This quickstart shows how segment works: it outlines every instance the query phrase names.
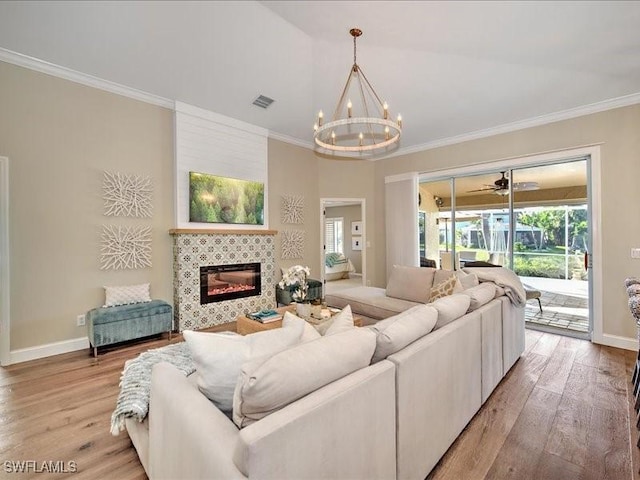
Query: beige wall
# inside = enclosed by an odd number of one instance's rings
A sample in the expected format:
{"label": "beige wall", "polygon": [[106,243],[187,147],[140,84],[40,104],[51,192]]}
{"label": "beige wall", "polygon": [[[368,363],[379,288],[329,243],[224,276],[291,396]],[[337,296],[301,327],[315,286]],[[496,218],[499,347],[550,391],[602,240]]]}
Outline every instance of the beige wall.
{"label": "beige wall", "polygon": [[[281,277],[279,273],[280,268],[286,268],[298,264],[309,266],[311,270],[311,278],[320,279],[320,218],[318,184],[318,162],[311,150],[270,139],[268,145],[269,166],[268,170],[269,196],[269,228],[279,231],[275,241],[276,266],[277,270],[276,277],[278,281]],[[305,234],[304,257],[300,259],[281,259],[281,239],[283,230],[303,230]],[[296,195],[304,197],[304,219],[302,224],[283,224],[281,215],[282,195]]]}
{"label": "beige wall", "polygon": [[[637,182],[640,177],[640,134],[640,105],[635,105],[523,130],[376,162],[375,188],[383,192],[385,176],[412,171],[425,172],[433,171],[595,144],[601,144],[601,156],[602,172],[600,184],[602,200],[601,205],[594,205],[594,210],[600,210],[602,220],[601,231],[603,254],[603,294],[604,334],[635,338],[636,329],[629,313],[623,282],[627,276],[640,276],[640,261],[630,259],[630,248],[640,246],[640,214],[635,214],[635,207],[640,204],[640,189]],[[385,266],[383,242],[378,241],[375,252],[377,279],[383,278]],[[383,210],[379,210],[375,227],[376,236],[384,240],[384,227]]]}
{"label": "beige wall", "polygon": [[[173,224],[173,126],[172,111],[0,62],[0,106],[0,155],[9,158],[10,205],[10,292],[11,350],[19,349],[86,336],[86,327],[76,327],[76,316],[104,303],[104,285],[119,285],[151,282],[151,297],[172,301],[172,254],[168,230]],[[100,271],[100,232],[103,224],[152,226],[152,268],[134,270]],[[149,219],[104,217],[102,200],[102,176],[104,170],[141,175],[150,175],[153,183],[153,217]]]}
{"label": "beige wall", "polygon": [[[352,205],[348,206],[326,207],[326,218],[341,217],[344,221],[343,225],[344,231],[344,255],[351,260],[355,269],[355,273],[362,273],[362,251],[352,250],[352,242],[351,223],[355,221],[361,221],[361,207],[358,205]],[[362,237],[359,233],[357,236]]]}
{"label": "beige wall", "polygon": [[[168,230],[173,227],[173,114],[168,110],[0,62],[0,155],[9,157],[10,179],[11,350],[84,337],[87,329],[76,326],[76,316],[104,302],[103,286],[151,282],[153,298],[172,300],[172,253]],[[593,144],[602,143],[602,204],[596,207],[602,214],[604,334],[635,337],[635,328],[628,312],[622,281],[629,275],[640,275],[640,261],[629,260],[630,248],[640,246],[640,215],[633,214],[633,206],[640,204],[638,153],[640,149],[640,106],[631,106],[556,123],[376,162],[321,159],[310,150],[270,139],[269,143],[269,188],[270,228],[278,230],[299,228],[305,231],[305,250],[303,259],[281,260],[280,235],[276,236],[276,265],[286,267],[298,263],[309,265],[317,278],[321,268],[320,241],[320,198],[364,198],[366,202],[367,278],[370,285],[385,286],[384,176],[413,171],[426,172]],[[144,224],[153,226],[153,268],[119,271],[100,271],[99,264],[100,227],[107,222],[122,225]],[[152,176],[154,187],[152,220],[103,217],[101,183],[104,170]],[[282,225],[280,211],[282,194],[304,195],[304,225]]]}

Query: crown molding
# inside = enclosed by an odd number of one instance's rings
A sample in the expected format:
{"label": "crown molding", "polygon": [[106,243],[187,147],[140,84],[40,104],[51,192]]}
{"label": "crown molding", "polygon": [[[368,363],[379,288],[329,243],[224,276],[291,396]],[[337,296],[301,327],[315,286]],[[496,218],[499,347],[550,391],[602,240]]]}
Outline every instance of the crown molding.
{"label": "crown molding", "polygon": [[636,104],[640,103],[640,93],[632,94],[549,114],[539,116],[494,127],[436,140],[419,145],[405,148],[401,148],[397,151],[385,157],[386,158],[396,157],[456,144],[497,135],[525,129],[579,117]]}
{"label": "crown molding", "polygon": [[271,131],[269,131],[269,138],[287,143],[312,150],[314,149],[314,143],[310,141],[305,141],[283,134]]}
{"label": "crown molding", "polygon": [[12,64],[57,77],[77,83],[144,102],[173,110],[175,101],[155,95],[87,74],[54,64],[0,47],[0,61]]}
{"label": "crown molding", "polygon": [[[377,158],[368,158],[368,160],[375,161],[396,157],[479,139],[574,118],[640,103],[640,92],[553,113],[514,122],[450,137],[443,138],[406,148],[400,148],[396,151]],[[173,100],[155,95],[54,64],[0,47],[0,60],[15,65],[123,96],[169,109],[175,110],[175,104]],[[273,139],[312,150],[315,148],[313,143],[275,132],[268,131],[268,136]]]}

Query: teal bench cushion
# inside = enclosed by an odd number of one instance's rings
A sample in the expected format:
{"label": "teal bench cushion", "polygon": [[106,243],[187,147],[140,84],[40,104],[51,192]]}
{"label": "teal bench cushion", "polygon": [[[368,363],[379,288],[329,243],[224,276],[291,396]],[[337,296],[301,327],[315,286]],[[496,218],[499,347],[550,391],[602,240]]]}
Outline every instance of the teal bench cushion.
{"label": "teal bench cushion", "polygon": [[97,347],[105,346],[171,331],[173,327],[173,319],[172,306],[163,300],[154,300],[150,302],[110,307],[103,307],[92,309],[87,313],[88,333],[90,343],[94,350],[94,355],[97,355]]}
{"label": "teal bench cushion", "polygon": [[93,309],[87,313],[87,320],[92,321],[94,326],[96,325],[129,320],[137,318],[153,316],[158,314],[171,313],[172,307],[167,302],[160,300],[152,300],[151,302],[147,302],[109,307],[102,307]]}

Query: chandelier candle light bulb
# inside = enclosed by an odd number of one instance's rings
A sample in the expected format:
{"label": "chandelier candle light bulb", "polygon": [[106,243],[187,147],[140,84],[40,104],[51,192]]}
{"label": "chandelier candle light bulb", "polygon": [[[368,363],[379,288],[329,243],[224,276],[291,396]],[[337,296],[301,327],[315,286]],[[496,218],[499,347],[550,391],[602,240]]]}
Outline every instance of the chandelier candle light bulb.
{"label": "chandelier candle light bulb", "polygon": [[[399,114],[396,121],[391,120],[388,102],[382,102],[361,68],[357,63],[356,52],[356,39],[362,35],[362,31],[356,27],[348,31],[353,38],[353,64],[349,71],[348,77],[332,118],[325,123],[322,111],[318,114],[318,120],[314,127],[314,140],[320,152],[332,155],[362,158],[367,155],[382,154],[390,152],[397,148],[402,130],[402,120]],[[350,95],[356,94],[356,100],[355,104],[351,101]],[[370,112],[376,114],[382,116],[370,116]]]}

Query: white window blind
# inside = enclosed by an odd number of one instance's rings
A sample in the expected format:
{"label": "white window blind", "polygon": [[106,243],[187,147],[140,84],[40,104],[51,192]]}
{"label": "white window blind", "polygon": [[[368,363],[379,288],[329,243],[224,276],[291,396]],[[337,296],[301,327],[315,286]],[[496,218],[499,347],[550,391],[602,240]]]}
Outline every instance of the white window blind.
{"label": "white window blind", "polygon": [[325,221],[325,253],[344,253],[343,230],[343,218],[327,218]]}

